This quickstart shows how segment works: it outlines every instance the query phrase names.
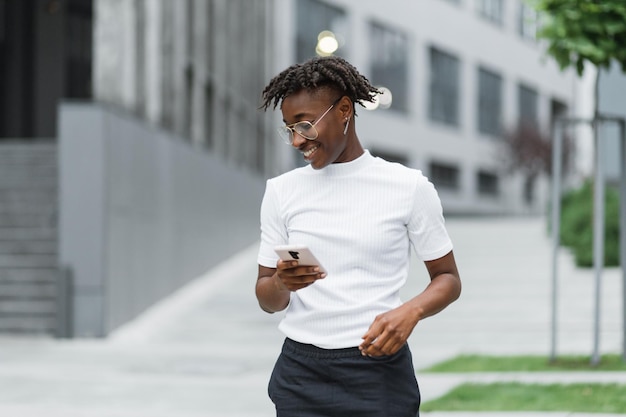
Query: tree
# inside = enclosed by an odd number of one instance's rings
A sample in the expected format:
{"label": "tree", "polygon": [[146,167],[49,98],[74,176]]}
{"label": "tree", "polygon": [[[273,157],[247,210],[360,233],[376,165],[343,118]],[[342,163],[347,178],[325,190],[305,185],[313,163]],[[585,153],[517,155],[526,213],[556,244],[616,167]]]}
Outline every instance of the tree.
{"label": "tree", "polygon": [[[528,176],[535,177],[541,174],[549,176],[552,174],[552,151],[553,145],[550,137],[541,133],[538,129],[532,125],[526,124],[520,124],[517,128],[504,134],[504,138],[506,145],[506,154],[503,159],[508,171],[519,171]],[[566,136],[563,145],[563,153],[562,160],[563,172],[567,173],[570,167],[573,151],[573,143],[569,136]]]}
{"label": "tree", "polygon": [[579,75],[583,74],[585,60],[599,67],[609,68],[614,59],[621,65],[622,71],[626,73],[626,1],[622,0],[527,0],[538,11],[541,24],[537,37],[548,42],[547,53],[555,58],[562,70],[574,65]]}
{"label": "tree", "polygon": [[[524,177],[524,196],[526,203],[530,204],[534,199],[534,190],[537,179],[542,175],[551,176],[552,172],[552,160],[553,144],[550,137],[541,133],[537,127],[531,124],[521,123],[514,129],[504,133],[504,153],[501,159],[507,172],[520,172]],[[562,147],[562,172],[567,173],[572,162],[573,150],[573,143],[570,137],[565,136]]]}
{"label": "tree", "polygon": [[[579,76],[583,74],[586,61],[599,68],[609,68],[614,61],[618,62],[623,72],[626,73],[626,0],[527,0],[538,12],[540,23],[538,38],[547,41],[547,53],[555,59],[562,70],[574,66]],[[599,360],[598,348],[599,330],[599,277],[596,277],[596,298],[594,338],[594,352],[592,356],[592,363],[597,364]],[[623,358],[626,362],[626,265],[621,265],[624,275],[625,290],[623,296],[624,311]],[[600,118],[598,110],[598,83],[600,70],[596,74],[594,123]],[[621,217],[626,221],[626,210],[622,207]],[[599,194],[594,193],[599,201],[603,201]],[[619,250],[624,254],[626,247]],[[596,183],[596,188],[604,185]]]}

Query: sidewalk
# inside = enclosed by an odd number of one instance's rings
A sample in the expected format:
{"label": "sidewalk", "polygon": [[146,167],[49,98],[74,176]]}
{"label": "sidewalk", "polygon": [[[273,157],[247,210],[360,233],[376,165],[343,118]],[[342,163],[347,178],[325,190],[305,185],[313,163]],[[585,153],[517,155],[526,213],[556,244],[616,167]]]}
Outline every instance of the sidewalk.
{"label": "sidewalk", "polygon": [[[0,337],[0,416],[18,417],[274,417],[273,407],[266,394],[267,381],[283,339],[276,327],[281,315],[264,314],[257,305],[253,292],[256,276],[256,244],[208,273],[119,330],[106,340],[64,340]],[[417,370],[460,353],[485,353],[502,354],[533,353],[546,355],[549,351],[550,329],[550,291],[551,251],[543,220],[530,218],[476,219],[452,218],[447,220],[464,286],[461,299],[440,314],[419,324],[410,340]],[[559,329],[558,353],[591,354],[593,318],[593,272],[575,269],[565,251],[560,259]],[[487,382],[510,380],[544,383],[590,381],[626,383],[626,373],[594,373],[428,374],[418,371],[418,377],[424,401],[435,398],[464,381]],[[605,272],[603,283],[601,353],[621,352],[621,270],[612,269]],[[540,417],[589,416],[585,414],[557,413],[438,413],[422,413],[428,417]],[[427,285],[427,274],[422,264],[414,262],[408,284],[403,291],[405,298]]]}

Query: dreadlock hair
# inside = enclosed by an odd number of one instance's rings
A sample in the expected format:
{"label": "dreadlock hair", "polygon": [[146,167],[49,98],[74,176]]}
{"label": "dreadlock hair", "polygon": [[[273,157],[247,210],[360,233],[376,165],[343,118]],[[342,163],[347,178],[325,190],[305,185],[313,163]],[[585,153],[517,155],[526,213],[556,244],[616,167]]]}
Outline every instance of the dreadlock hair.
{"label": "dreadlock hair", "polygon": [[300,64],[295,64],[286,69],[272,79],[262,92],[263,104],[259,107],[265,110],[272,105],[274,110],[282,100],[288,96],[303,90],[313,91],[322,88],[329,88],[337,91],[350,98],[353,103],[358,103],[363,107],[363,101],[373,102],[375,95],[381,92],[371,84],[368,79],[359,73],[356,68],[339,56],[328,56],[326,57],[316,57]]}

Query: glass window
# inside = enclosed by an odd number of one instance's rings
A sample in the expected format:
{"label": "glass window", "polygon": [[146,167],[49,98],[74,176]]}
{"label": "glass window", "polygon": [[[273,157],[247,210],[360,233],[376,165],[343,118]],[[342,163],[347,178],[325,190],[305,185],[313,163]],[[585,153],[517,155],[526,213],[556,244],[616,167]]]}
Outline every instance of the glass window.
{"label": "glass window", "polygon": [[478,130],[482,133],[499,136],[501,132],[502,98],[502,79],[500,75],[483,68],[479,68],[478,75]]}
{"label": "glass window", "polygon": [[429,168],[430,173],[429,176],[430,181],[439,189],[458,190],[460,187],[460,171],[458,166],[450,164],[437,162],[431,162]]}
{"label": "glass window", "polygon": [[[80,2],[75,1],[67,3],[66,26],[65,48],[66,58],[65,98],[84,99],[91,98],[92,80],[93,44],[93,5],[89,2]],[[138,42],[141,35],[142,34],[138,33]],[[138,44],[139,49],[142,45]]]}
{"label": "glass window", "polygon": [[535,89],[522,84],[520,84],[518,88],[519,102],[519,121],[520,125],[527,125],[533,127],[538,127],[538,95]]}
{"label": "glass window", "polygon": [[550,104],[551,108],[550,119],[550,126],[552,131],[555,122],[558,118],[567,116],[568,108],[566,104],[556,99],[552,99]]}
{"label": "glass window", "polygon": [[5,20],[6,12],[5,13],[6,6],[6,0],[0,0],[0,48],[5,40],[5,36],[6,28]]}
{"label": "glass window", "polygon": [[527,39],[531,40],[535,40],[538,26],[538,15],[535,9],[530,6],[526,4],[524,0],[520,0],[519,27],[519,33],[521,37]]}
{"label": "glass window", "polygon": [[436,121],[451,125],[459,125],[459,102],[460,98],[459,61],[456,57],[435,48],[430,48],[430,92],[429,115],[430,119]]}
{"label": "glass window", "polygon": [[499,179],[497,175],[493,173],[481,170],[480,170],[477,175],[478,192],[480,195],[491,196],[495,196],[499,195]]}
{"label": "glass window", "polygon": [[408,161],[407,154],[401,154],[396,152],[383,149],[373,148],[369,150],[373,156],[379,157],[387,161],[399,163],[406,166],[408,165]]}
{"label": "glass window", "polygon": [[374,85],[385,87],[390,90],[392,99],[390,107],[391,109],[408,112],[408,37],[405,33],[390,28],[374,22],[370,22],[370,50],[374,52],[371,55],[371,80]]}
{"label": "glass window", "polygon": [[297,7],[297,14],[296,53],[298,62],[302,62],[317,55],[318,53],[318,36],[325,31],[330,31],[338,42],[338,49],[333,53],[337,55],[344,55],[343,47],[346,31],[346,14],[344,10],[317,0],[298,0]]}
{"label": "glass window", "polygon": [[497,24],[502,24],[503,14],[503,0],[477,0],[478,11],[480,15]]}

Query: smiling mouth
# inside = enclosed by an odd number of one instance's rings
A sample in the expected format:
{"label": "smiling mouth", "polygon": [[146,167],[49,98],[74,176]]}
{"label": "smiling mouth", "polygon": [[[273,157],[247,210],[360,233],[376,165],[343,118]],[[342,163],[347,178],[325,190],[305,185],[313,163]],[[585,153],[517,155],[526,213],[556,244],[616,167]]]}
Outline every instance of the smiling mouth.
{"label": "smiling mouth", "polygon": [[313,153],[318,149],[318,146],[314,146],[302,152],[302,153],[306,159],[310,158]]}

